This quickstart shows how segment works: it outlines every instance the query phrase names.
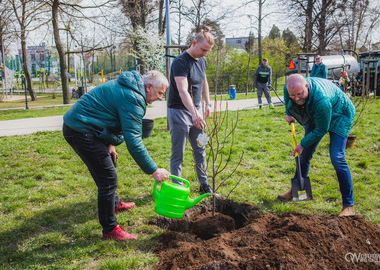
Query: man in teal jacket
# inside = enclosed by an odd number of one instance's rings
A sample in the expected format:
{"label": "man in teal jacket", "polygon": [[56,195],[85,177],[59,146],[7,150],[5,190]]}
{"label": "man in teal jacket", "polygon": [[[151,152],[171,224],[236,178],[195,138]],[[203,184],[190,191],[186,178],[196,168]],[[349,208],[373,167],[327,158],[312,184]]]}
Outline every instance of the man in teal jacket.
{"label": "man in teal jacket", "polygon": [[115,216],[115,212],[129,210],[135,206],[134,202],[125,203],[119,200],[116,191],[118,180],[117,174],[115,169],[118,156],[114,147],[125,141],[129,152],[135,161],[146,174],[151,174],[157,182],[169,177],[169,171],[158,167],[149,154],[142,142],[142,119],[145,114],[147,105],[157,100],[161,100],[168,85],[168,81],[163,74],[157,71],[150,71],[142,76],[136,71],[121,73],[117,80],[110,81],[98,86],[83,96],[74,104],[64,116],[63,134],[66,140],[81,158],[87,166],[98,188],[98,205],[99,221],[103,228],[103,239],[128,240],[136,240],[135,236],[129,234],[119,225]]}
{"label": "man in teal jacket", "polygon": [[327,79],[327,75],[328,71],[327,67],[322,63],[322,60],[320,55],[316,55],[315,58],[315,63],[312,68],[312,70],[310,76],[311,77],[317,77]]}
{"label": "man in teal jacket", "polygon": [[[347,163],[345,159],[345,150],[347,139],[355,117],[355,110],[354,106],[348,97],[335,85],[331,82],[327,80],[319,78],[305,78],[299,74],[292,74],[288,79],[284,89],[284,93],[286,120],[289,124],[297,120],[305,129],[305,136],[294,150],[293,155],[297,152],[300,156],[301,170],[302,177],[307,177],[312,156],[323,136],[328,132],[330,136],[330,158],[337,174],[343,201],[343,209],[340,216],[354,215],[354,207],[352,181],[350,171]],[[291,191],[278,195],[280,200],[289,200],[293,197]]]}

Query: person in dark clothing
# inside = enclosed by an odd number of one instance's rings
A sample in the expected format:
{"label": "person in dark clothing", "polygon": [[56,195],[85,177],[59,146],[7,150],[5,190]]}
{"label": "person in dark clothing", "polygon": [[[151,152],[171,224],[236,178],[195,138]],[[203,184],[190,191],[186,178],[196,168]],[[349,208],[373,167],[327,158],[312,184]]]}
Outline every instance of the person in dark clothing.
{"label": "person in dark clothing", "polygon": [[115,213],[131,209],[136,205],[132,202],[126,203],[120,201],[116,193],[118,178],[115,168],[118,157],[115,147],[125,141],[129,152],[135,161],[146,174],[151,174],[155,181],[160,182],[164,179],[169,177],[169,171],[158,167],[149,154],[142,142],[142,119],[145,114],[147,105],[162,98],[168,85],[168,81],[163,74],[157,71],[150,71],[142,76],[136,71],[121,73],[117,80],[113,80],[100,85],[81,97],[64,115],[63,134],[66,140],[87,166],[98,188],[98,207],[99,221],[103,228],[103,239],[128,240],[135,240],[136,237],[128,233],[118,224]]}
{"label": "person in dark clothing", "polygon": [[258,103],[260,110],[262,107],[262,98],[263,92],[265,96],[269,106],[269,108],[274,109],[274,105],[272,104],[270,92],[269,88],[271,87],[271,83],[272,71],[271,67],[268,64],[268,59],[264,58],[261,66],[260,64],[256,71],[254,77],[254,87],[256,87],[257,91]]}
{"label": "person in dark clothing", "polygon": [[[208,28],[197,34],[195,38],[192,42],[191,47],[175,58],[171,66],[170,83],[170,89],[168,97],[168,120],[170,128],[172,146],[171,151],[170,168],[171,174],[181,177],[182,173],[182,167],[187,140],[191,142],[198,180],[200,182],[201,190],[207,193],[212,193],[212,189],[208,184],[206,172],[206,159],[205,146],[199,145],[196,140],[206,126],[205,120],[210,116],[210,105],[209,88],[205,72],[206,68],[206,61],[205,57],[212,48],[215,41]],[[201,101],[202,95],[206,104],[205,109],[205,115],[202,115]],[[174,183],[181,184],[179,181],[172,179]]]}

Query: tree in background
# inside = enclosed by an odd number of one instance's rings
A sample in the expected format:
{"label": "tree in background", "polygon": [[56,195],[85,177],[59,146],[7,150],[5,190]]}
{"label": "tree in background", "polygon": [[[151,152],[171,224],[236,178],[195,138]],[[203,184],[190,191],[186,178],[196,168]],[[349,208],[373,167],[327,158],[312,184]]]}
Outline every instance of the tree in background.
{"label": "tree in background", "polygon": [[164,48],[165,42],[164,38],[157,33],[153,32],[153,31],[141,28],[134,31],[130,31],[129,37],[131,40],[129,41],[133,44],[135,43],[134,39],[138,39],[137,46],[136,50],[133,50],[133,53],[137,59],[141,59],[145,66],[143,70],[151,70],[155,69],[161,71],[163,74],[165,71],[165,52]]}
{"label": "tree in background", "polygon": [[41,2],[25,0],[7,0],[9,4],[12,8],[18,26],[17,33],[19,38],[21,42],[22,60],[22,64],[25,78],[26,82],[26,86],[32,101],[38,100],[34,90],[31,75],[28,66],[28,60],[26,48],[26,42],[28,34],[33,31],[39,28],[50,21],[46,18],[46,14],[48,11],[48,7],[45,2]]}
{"label": "tree in background", "polygon": [[286,58],[285,62],[288,63],[293,59],[296,58],[298,53],[302,52],[302,49],[297,38],[294,33],[287,28],[287,29],[284,30],[282,34],[282,39],[284,40],[285,44],[288,49],[286,53]]}
{"label": "tree in background", "polygon": [[338,6],[340,12],[337,20],[342,21],[342,26],[339,30],[339,43],[341,48],[350,49],[356,51],[363,45],[367,45],[368,46],[370,42],[368,38],[372,32],[376,30],[379,25],[380,12],[379,10],[380,6],[378,2],[376,3],[372,2],[372,8],[370,0],[345,0],[347,1],[340,2]]}
{"label": "tree in background", "polygon": [[328,46],[343,25],[343,23],[336,20],[336,16],[338,15],[336,11],[338,10],[337,5],[337,1],[333,0],[321,0],[316,2],[314,6],[315,20],[315,30],[314,34],[316,37],[315,45],[313,46],[317,48],[317,54],[324,55],[326,51]]}
{"label": "tree in background", "polygon": [[279,28],[275,25],[273,25],[272,28],[269,33],[268,38],[272,39],[276,39],[276,38],[280,39],[281,37],[281,33]]}
{"label": "tree in background", "polygon": [[[149,18],[156,9],[156,3],[151,0],[118,0],[122,7],[122,11],[126,17],[129,21],[132,28],[131,30],[134,32],[138,31],[139,28],[146,29],[150,23]],[[137,52],[141,46],[139,44],[139,38],[130,38],[133,42],[132,45],[133,51]],[[145,64],[141,58],[138,58],[137,61],[139,66],[141,67],[140,72],[145,74]]]}

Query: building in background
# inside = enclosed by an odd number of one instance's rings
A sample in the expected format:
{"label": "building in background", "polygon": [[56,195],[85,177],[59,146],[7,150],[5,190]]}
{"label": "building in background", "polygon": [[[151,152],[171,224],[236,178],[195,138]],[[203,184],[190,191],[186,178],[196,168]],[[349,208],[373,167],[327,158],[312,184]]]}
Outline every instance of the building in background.
{"label": "building in background", "polygon": [[[45,47],[45,43],[44,42],[39,46],[28,46],[26,50],[27,55],[28,59],[28,68],[31,73],[32,77],[37,77],[39,75],[37,73],[42,69],[44,69],[47,74],[51,74],[52,68],[50,56],[51,55],[49,50]],[[19,54],[16,56],[17,70],[19,72],[22,68],[22,52],[20,48],[18,51]]]}
{"label": "building in background", "polygon": [[247,37],[240,37],[234,38],[236,37],[230,38],[226,38],[226,45],[228,45],[235,48],[240,48],[245,50],[246,48],[246,44],[249,40],[249,39],[248,35]]}

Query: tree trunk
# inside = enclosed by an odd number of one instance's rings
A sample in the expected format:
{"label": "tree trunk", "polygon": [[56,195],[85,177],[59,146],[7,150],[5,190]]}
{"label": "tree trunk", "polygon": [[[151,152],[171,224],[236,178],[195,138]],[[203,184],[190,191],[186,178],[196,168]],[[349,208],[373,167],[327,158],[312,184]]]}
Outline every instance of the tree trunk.
{"label": "tree trunk", "polygon": [[163,14],[164,14],[164,0],[160,0],[158,1],[159,5],[159,12],[158,27],[159,35],[162,36],[165,32],[165,18]]}
{"label": "tree trunk", "polygon": [[21,31],[21,42],[22,58],[22,62],[24,74],[26,82],[27,89],[31,98],[32,101],[36,101],[37,99],[37,97],[34,91],[33,87],[32,80],[28,67],[27,55],[26,48],[26,32],[24,28],[22,28]]}
{"label": "tree trunk", "polygon": [[262,62],[262,44],[261,39],[262,17],[262,9],[263,1],[261,0],[259,0],[259,8],[258,25],[258,43],[259,61],[259,66]]}
{"label": "tree trunk", "polygon": [[313,25],[312,21],[313,15],[313,0],[308,0],[307,3],[306,14],[305,32],[305,36],[304,51],[307,52],[311,52],[312,48],[312,43],[313,31],[312,33]]}
{"label": "tree trunk", "polygon": [[59,32],[58,13],[58,9],[60,4],[59,0],[54,0],[53,3],[52,10],[53,26],[55,42],[59,57],[60,69],[62,87],[63,97],[63,103],[66,104],[70,104],[70,96],[68,84],[67,64],[66,62],[65,51],[60,38]]}
{"label": "tree trunk", "polygon": [[325,51],[326,47],[326,25],[327,9],[326,11],[327,6],[327,2],[326,0],[322,0],[322,6],[320,15],[319,20],[318,38],[319,42],[318,47],[318,53],[321,55],[323,55]]}

